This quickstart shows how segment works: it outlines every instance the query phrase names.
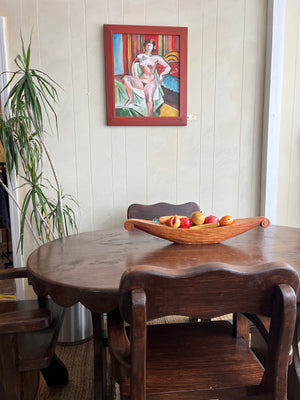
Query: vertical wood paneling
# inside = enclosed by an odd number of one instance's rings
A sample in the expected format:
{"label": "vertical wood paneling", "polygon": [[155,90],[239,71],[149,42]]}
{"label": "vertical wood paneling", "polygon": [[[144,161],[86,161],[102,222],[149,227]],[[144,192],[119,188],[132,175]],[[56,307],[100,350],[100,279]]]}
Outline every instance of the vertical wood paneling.
{"label": "vertical wood paneling", "polygon": [[289,191],[288,190],[289,198],[289,211],[287,223],[289,225],[300,227],[300,206],[299,208],[300,200],[300,112],[299,114],[300,106],[300,37],[300,5],[298,1],[297,6],[298,6],[297,15],[297,32],[296,53],[297,55],[296,64],[294,103],[294,121],[292,134],[293,142],[291,149],[291,169]]}
{"label": "vertical wood paneling", "polygon": [[145,23],[145,16],[146,2],[141,0],[131,0],[130,2],[126,2],[125,0],[124,4],[123,13],[124,11],[123,23],[127,25],[144,25]]}
{"label": "vertical wood paneling", "polygon": [[299,208],[300,198],[300,148],[299,144],[300,132],[300,119],[299,115],[300,99],[300,75],[299,70],[300,48],[300,8],[299,1],[295,0],[287,1],[286,16],[286,34],[285,43],[284,66],[282,97],[281,132],[280,144],[278,190],[278,200],[277,223],[283,225],[287,225],[300,227],[300,212]]}
{"label": "vertical wood paneling", "polygon": [[107,4],[107,20],[102,23],[117,24],[124,24],[124,10],[125,4],[124,0],[106,0]]}
{"label": "vertical wood paneling", "polygon": [[202,43],[203,1],[191,0],[188,7],[185,1],[180,1],[179,16],[180,20],[179,22],[181,26],[188,26],[188,106],[189,114],[196,118],[189,121],[186,128],[178,130],[178,152],[177,175],[177,186],[176,201],[179,203],[184,203],[188,201],[194,201],[199,202],[200,163],[201,119],[202,93]]}
{"label": "vertical wood paneling", "polygon": [[203,1],[203,8],[202,59],[202,90],[201,97],[202,101],[201,116],[201,134],[200,174],[199,192],[200,206],[205,214],[209,214],[213,212],[214,180],[214,158],[215,136],[215,123],[216,79],[216,60],[217,26],[218,4],[217,0],[211,1]]}
{"label": "vertical wood paneling", "polygon": [[[73,111],[72,116],[74,123],[76,162],[74,173],[76,173],[76,190],[80,213],[80,231],[88,231],[93,224],[93,212],[91,172],[91,161],[90,156],[87,160],[86,154],[90,154],[91,146],[91,131],[89,117],[89,104],[88,81],[87,58],[87,45],[86,34],[81,33],[86,31],[86,12],[84,0],[75,2],[69,1],[69,39],[72,77],[72,91],[71,89]],[[82,31],[78,30],[78,26],[82,26]]]}
{"label": "vertical wood paneling", "polygon": [[147,25],[170,26],[174,26],[178,25],[178,14],[179,0],[152,0],[151,2],[147,1],[145,3],[145,24]]}
{"label": "vertical wood paneling", "polygon": [[125,217],[123,207],[123,205],[127,203],[127,196],[126,192],[127,188],[126,163],[126,144],[124,131],[125,127],[114,127],[111,132],[112,138],[112,171],[113,195],[112,199],[113,203],[113,224],[118,225],[119,221]]}
{"label": "vertical wood paneling", "polygon": [[2,0],[0,7],[0,14],[5,17],[5,28],[7,33],[6,37],[7,57],[8,64],[9,68],[13,71],[16,69],[13,61],[15,57],[20,51],[20,29],[22,26],[22,0],[14,0],[14,3],[10,0]]}
{"label": "vertical wood paneling", "polygon": [[250,215],[256,215],[260,214],[260,190],[261,186],[260,177],[261,173],[262,143],[263,118],[264,106],[264,87],[265,71],[266,49],[267,19],[267,10],[268,0],[263,1],[257,1],[258,12],[257,13],[258,18],[257,21],[257,57],[256,55],[257,63],[255,83],[256,87],[255,100],[255,106],[253,124],[253,131],[254,133],[252,147],[252,164],[251,168],[252,172],[251,189],[251,206]]}
{"label": "vertical wood paneling", "polygon": [[147,192],[148,183],[147,185],[147,131],[150,128],[144,127],[134,127],[132,128],[126,128],[126,163],[127,171],[126,169],[127,177],[127,204],[123,204],[123,208],[127,209],[128,205],[135,203],[140,203],[144,204],[148,203]]}
{"label": "vertical wood paneling", "polygon": [[[21,19],[21,29],[22,35],[26,45],[29,41],[31,36],[32,43],[38,43],[39,38],[38,23],[38,13],[37,15],[38,8],[38,4],[37,0],[30,0],[26,1],[22,0],[20,3],[19,10],[22,16]],[[36,48],[35,51],[31,55],[31,65],[37,68],[41,67],[40,66],[40,55]],[[16,44],[20,45],[20,40]]]}
{"label": "vertical wood paneling", "polygon": [[251,195],[252,191],[251,181],[252,183],[252,169],[251,169],[253,154],[251,150],[255,133],[253,126],[253,122],[255,118],[254,111],[255,113],[256,82],[257,68],[259,67],[257,57],[257,31],[256,27],[258,23],[258,13],[257,1],[250,0],[245,2],[244,21],[243,54],[243,65],[242,76],[243,80],[242,84],[241,103],[240,128],[240,139],[238,189],[238,217],[245,217],[250,216],[252,201]]}
{"label": "vertical wood paneling", "polygon": [[[58,178],[62,184],[64,193],[73,193],[77,197],[76,186],[76,157],[74,127],[74,119],[69,117],[73,112],[70,47],[69,42],[69,20],[68,3],[65,1],[62,3],[57,0],[53,1],[48,0],[46,1],[37,3],[37,12],[39,43],[39,51],[41,59],[41,69],[45,71],[51,71],[51,76],[64,90],[58,89],[60,101],[56,108],[58,120],[58,137],[55,131],[55,124],[53,124],[53,133],[45,137],[58,174]],[[47,173],[51,181],[54,181],[50,168],[47,162]],[[53,29],[52,21],[55,20],[59,29]],[[65,157],[67,151],[68,157]]]}
{"label": "vertical wood paneling", "polygon": [[[238,174],[239,156],[241,105],[242,81],[243,53],[244,21],[245,15],[244,0],[229,0],[218,3],[217,56],[216,95],[215,133],[214,172],[214,188],[213,207],[212,212],[218,214],[237,214],[238,202]],[[236,17],[232,19],[233,14]]]}
{"label": "vertical wood paneling", "polygon": [[111,223],[113,212],[112,155],[112,140],[111,129],[106,126],[105,111],[105,81],[103,52],[104,53],[102,24],[99,22],[108,23],[108,6],[111,7],[111,2],[91,2],[85,0],[86,14],[86,24],[88,76],[89,94],[89,115],[91,135],[91,151],[90,155],[91,161],[92,183],[93,215],[93,229],[104,227]]}
{"label": "vertical wood paneling", "polygon": [[298,21],[297,42],[297,46],[296,50],[297,54],[296,69],[294,103],[294,113],[292,137],[291,156],[291,164],[288,194],[288,217],[285,225],[300,227],[300,154],[300,112],[299,114],[300,106],[300,74],[299,70],[300,50],[300,24],[299,20],[300,16],[299,9],[298,7]]}
{"label": "vertical wood paneling", "polygon": [[[232,213],[235,217],[256,215],[259,211],[260,183],[260,167],[264,79],[266,0],[154,0],[150,3],[145,0],[43,0],[3,0],[4,15],[8,15],[9,30],[8,41],[10,62],[19,49],[19,27],[28,35],[34,23],[33,49],[34,59],[64,87],[59,108],[60,145],[52,138],[49,143],[65,190],[76,195],[80,202],[80,230],[100,229],[106,226],[122,226],[128,205],[134,202],[151,203],[162,201],[176,202],[197,201],[205,213],[227,214]],[[185,127],[107,127],[106,122],[104,57],[102,26],[106,23],[115,24],[188,26],[188,113],[196,117]],[[295,146],[288,156],[292,164],[283,170],[292,171],[290,185],[294,185],[299,176],[295,165],[299,149]],[[299,76],[295,76],[296,88],[293,94],[295,101],[286,101],[286,111],[290,110],[292,104],[299,107]],[[291,133],[300,125],[295,113],[286,115]],[[293,84],[287,86],[286,99],[290,99]],[[295,140],[290,134],[286,152]]]}
{"label": "vertical wood paneling", "polygon": [[159,128],[155,128],[153,127],[147,135],[147,202],[152,203],[163,201],[170,202],[176,202],[176,177],[177,155],[177,140],[176,127],[165,127],[163,134]]}

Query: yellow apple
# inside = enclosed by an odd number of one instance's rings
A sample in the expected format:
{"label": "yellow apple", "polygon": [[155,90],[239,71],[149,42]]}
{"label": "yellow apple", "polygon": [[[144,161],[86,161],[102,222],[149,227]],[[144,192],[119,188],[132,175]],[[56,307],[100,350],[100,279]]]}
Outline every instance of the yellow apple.
{"label": "yellow apple", "polygon": [[192,223],[195,225],[202,225],[204,223],[205,219],[205,218],[204,214],[200,211],[196,211],[195,213],[194,211],[191,217]]}

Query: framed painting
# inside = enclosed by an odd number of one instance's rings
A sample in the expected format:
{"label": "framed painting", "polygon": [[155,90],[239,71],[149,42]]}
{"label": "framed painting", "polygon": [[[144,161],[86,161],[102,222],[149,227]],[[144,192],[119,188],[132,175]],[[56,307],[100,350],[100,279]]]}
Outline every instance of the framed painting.
{"label": "framed painting", "polygon": [[126,25],[104,25],[104,39],[106,86],[106,101],[107,125],[128,126],[151,126],[187,125],[187,27],[179,27],[140,26]]}

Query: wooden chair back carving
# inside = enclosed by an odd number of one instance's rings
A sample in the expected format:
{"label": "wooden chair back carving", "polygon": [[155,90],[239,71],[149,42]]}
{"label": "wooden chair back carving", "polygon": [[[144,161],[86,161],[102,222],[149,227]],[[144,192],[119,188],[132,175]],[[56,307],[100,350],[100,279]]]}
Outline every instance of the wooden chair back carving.
{"label": "wooden chair back carving", "polygon": [[[297,272],[287,264],[272,263],[261,265],[243,272],[236,271],[233,266],[220,263],[211,263],[201,266],[177,270],[146,266],[131,267],[123,274],[119,289],[119,310],[109,315],[109,332],[114,377],[120,384],[121,398],[135,400],[150,399],[230,399],[246,397],[261,398],[262,395],[278,400],[286,400],[287,384],[287,371],[296,315],[296,293],[298,289],[299,279]],[[267,358],[263,369],[246,342],[241,336],[232,337],[233,330],[228,321],[206,321],[206,319],[229,313],[244,313],[249,316],[257,314],[271,318],[268,340]],[[206,322],[191,323],[156,325],[147,325],[147,321],[160,317],[172,315],[197,315]],[[130,323],[130,334],[128,338],[124,327],[124,322]],[[174,374],[173,368],[179,368],[177,380]]]}
{"label": "wooden chair back carving", "polygon": [[[201,318],[212,318],[234,312],[258,314],[271,317],[274,287],[286,283],[292,286],[296,291],[298,282],[297,273],[286,265],[270,269],[267,264],[261,265],[256,268],[255,272],[244,273],[226,268],[226,264],[220,263],[214,263],[205,265],[177,270],[157,267],[139,266],[128,269],[124,274],[120,283],[120,302],[119,307],[125,321],[131,323],[131,292],[137,288],[144,290],[147,300],[147,321],[169,315],[197,315]],[[291,276],[294,280],[291,285]]]}
{"label": "wooden chair back carving", "polygon": [[156,217],[167,215],[175,215],[173,214],[184,215],[190,217],[194,211],[200,211],[199,205],[194,202],[190,202],[182,204],[174,204],[162,202],[150,205],[138,204],[132,204],[128,207],[127,212],[127,220],[132,218],[137,219],[141,219],[152,220]]}

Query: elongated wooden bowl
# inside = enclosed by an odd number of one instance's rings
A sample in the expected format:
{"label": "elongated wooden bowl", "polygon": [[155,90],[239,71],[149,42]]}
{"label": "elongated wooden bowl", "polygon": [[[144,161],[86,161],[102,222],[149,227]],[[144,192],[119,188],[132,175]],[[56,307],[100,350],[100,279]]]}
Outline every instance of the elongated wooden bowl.
{"label": "elongated wooden bowl", "polygon": [[213,244],[221,242],[248,231],[260,225],[265,228],[270,225],[270,221],[267,217],[260,216],[248,218],[236,219],[230,226],[221,226],[213,228],[197,229],[190,229],[174,228],[161,224],[154,224],[152,221],[140,219],[128,219],[124,225],[125,229],[129,231],[135,228],[146,232],[150,234],[170,241],[175,243],[184,244]]}

